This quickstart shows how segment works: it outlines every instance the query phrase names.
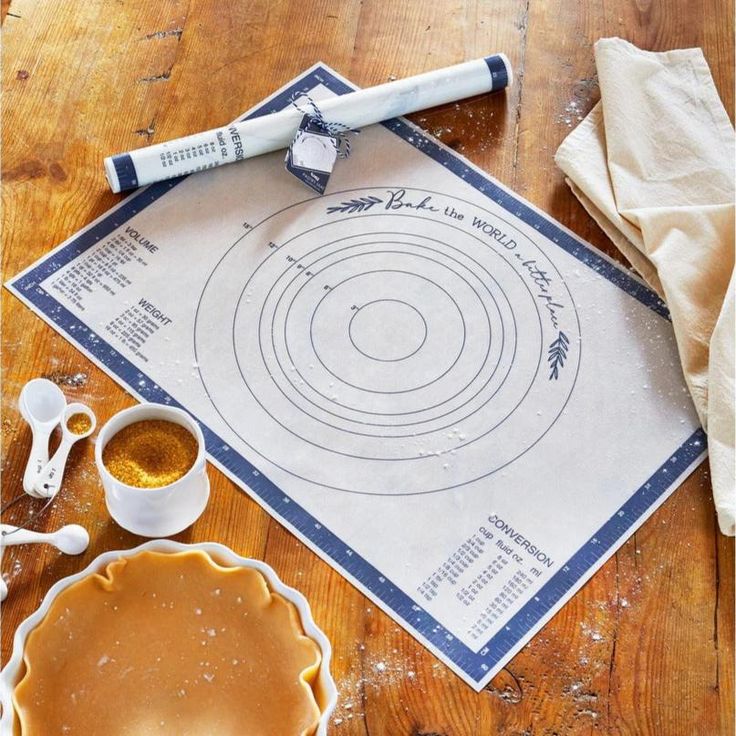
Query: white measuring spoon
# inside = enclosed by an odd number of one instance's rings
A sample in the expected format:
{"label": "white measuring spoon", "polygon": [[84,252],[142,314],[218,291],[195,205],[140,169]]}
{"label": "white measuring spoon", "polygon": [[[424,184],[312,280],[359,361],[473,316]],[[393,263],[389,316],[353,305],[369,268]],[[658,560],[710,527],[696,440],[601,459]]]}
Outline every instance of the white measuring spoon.
{"label": "white measuring spoon", "polygon": [[[89,545],[89,534],[82,526],[74,524],[64,526],[52,533],[41,533],[0,523],[0,547],[22,544],[31,544],[38,543],[51,544],[64,554],[75,555],[83,553]],[[0,601],[5,600],[8,590],[7,585],[4,580],[0,577]]]}
{"label": "white measuring spoon", "polygon": [[66,525],[52,533],[41,533],[5,524],[0,524],[0,547],[36,543],[50,544],[64,554],[73,555],[81,554],[87,549],[90,539],[87,530],[82,526],[75,524]]}
{"label": "white measuring spoon", "polygon": [[61,420],[66,404],[66,398],[57,385],[46,379],[38,378],[25,383],[19,398],[19,406],[21,414],[31,427],[33,439],[30,454],[23,477],[23,487],[25,492],[34,497],[41,497],[34,489],[35,480],[48,462],[48,448],[50,435]]}
{"label": "white measuring spoon", "polygon": [[[96,417],[92,410],[87,406],[81,403],[75,402],[67,406],[63,413],[62,426],[62,440],[57,450],[52,458],[43,468],[34,483],[33,489],[38,496],[49,498],[55,496],[60,489],[68,456],[72,447],[76,442],[89,436],[93,433],[96,427]],[[76,414],[82,414],[89,419],[90,427],[83,432],[77,433],[68,427],[70,418]]]}

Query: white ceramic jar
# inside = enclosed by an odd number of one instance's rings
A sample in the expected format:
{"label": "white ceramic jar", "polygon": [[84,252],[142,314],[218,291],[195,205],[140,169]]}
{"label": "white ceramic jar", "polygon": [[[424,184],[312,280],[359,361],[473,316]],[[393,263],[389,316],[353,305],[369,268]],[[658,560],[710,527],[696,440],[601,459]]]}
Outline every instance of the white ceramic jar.
{"label": "white ceramic jar", "polygon": [[[180,409],[160,404],[142,404],[124,410],[114,415],[101,429],[96,442],[95,459],[104,490],[107,509],[114,520],[123,528],[133,533],[148,537],[164,537],[174,535],[191,525],[204,512],[209,496],[209,481],[206,470],[205,446],[204,437],[198,423],[187,413]],[[102,459],[103,450],[110,439],[123,428],[135,422],[145,420],[166,420],[185,427],[197,439],[198,451],[194,464],[184,476],[170,484],[156,488],[141,488],[128,485],[115,478],[106,468]]]}

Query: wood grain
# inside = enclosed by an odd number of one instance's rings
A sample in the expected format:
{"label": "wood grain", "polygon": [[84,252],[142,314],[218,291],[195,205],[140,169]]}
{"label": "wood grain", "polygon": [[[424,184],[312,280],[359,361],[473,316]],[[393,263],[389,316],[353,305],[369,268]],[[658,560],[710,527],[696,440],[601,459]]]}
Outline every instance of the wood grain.
{"label": "wood grain", "polygon": [[[3,0],[3,273],[7,279],[119,200],[104,185],[102,156],[227,122],[319,59],[363,86],[504,50],[514,65],[518,80],[508,94],[484,97],[413,115],[415,121],[615,258],[616,252],[568,191],[551,158],[559,143],[599,98],[591,45],[600,36],[620,35],[650,50],[701,45],[727,109],[733,115],[733,5],[723,0],[595,0],[583,4],[561,0],[421,2],[255,0],[251,2],[189,2],[185,0],[60,3],[49,0]],[[213,496],[205,515],[179,540],[216,540],[273,565],[285,582],[303,590],[335,648],[334,673],[342,694],[331,732],[348,736],[562,736],[582,734],[713,735],[733,732],[734,544],[717,533],[705,463],[483,692],[475,694],[414,640],[214,469],[210,470]],[[5,291],[3,295],[2,500],[17,496],[31,438],[15,407],[20,388],[30,376],[48,375],[61,384],[68,397],[91,403],[101,422],[134,400]],[[93,544],[79,559],[61,556],[47,548],[9,548],[2,559],[12,592],[2,611],[2,656],[7,659],[15,629],[56,579],[79,570],[103,550],[133,546],[142,540],[121,530],[107,517],[89,443],[74,452],[66,486],[38,527],[46,530],[74,521],[90,528]]]}

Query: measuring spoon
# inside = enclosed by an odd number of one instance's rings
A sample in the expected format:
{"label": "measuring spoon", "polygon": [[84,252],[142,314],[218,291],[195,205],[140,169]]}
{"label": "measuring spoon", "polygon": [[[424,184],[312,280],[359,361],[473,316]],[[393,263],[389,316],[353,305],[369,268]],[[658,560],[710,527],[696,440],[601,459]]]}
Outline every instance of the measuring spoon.
{"label": "measuring spoon", "polygon": [[[52,533],[41,533],[5,524],[0,524],[0,547],[22,544],[44,543],[56,547],[60,552],[70,555],[77,555],[83,553],[89,545],[89,534],[82,526],[74,524],[64,526]],[[5,580],[0,577],[0,601],[5,600],[8,590]]]}
{"label": "measuring spoon", "polygon": [[[87,406],[78,402],[67,405],[63,413],[62,428],[62,440],[57,450],[52,458],[43,468],[34,483],[33,489],[38,496],[49,498],[55,496],[60,489],[68,456],[73,445],[78,441],[90,436],[96,428],[96,418],[94,412]],[[82,415],[88,419],[88,426],[82,431],[75,431],[75,427],[70,425],[70,420],[77,415]]]}
{"label": "measuring spoon", "polygon": [[76,524],[66,525],[52,533],[41,533],[5,524],[0,524],[0,547],[22,544],[37,543],[50,544],[64,554],[73,555],[81,554],[87,549],[89,542],[89,534],[85,528]]}
{"label": "measuring spoon", "polygon": [[61,420],[66,404],[66,398],[57,385],[46,379],[36,377],[24,385],[19,398],[19,406],[21,414],[31,427],[33,440],[31,450],[24,474],[23,481],[24,491],[33,497],[41,497],[34,489],[35,480],[48,462],[48,448],[50,435]]}

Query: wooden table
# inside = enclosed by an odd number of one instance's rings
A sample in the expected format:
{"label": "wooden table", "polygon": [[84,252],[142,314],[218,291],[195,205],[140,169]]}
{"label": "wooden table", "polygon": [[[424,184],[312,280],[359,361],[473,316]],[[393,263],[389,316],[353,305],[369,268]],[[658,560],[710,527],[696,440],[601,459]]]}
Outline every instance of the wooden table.
{"label": "wooden table", "polygon": [[[733,114],[733,5],[725,0],[595,0],[587,4],[560,0],[426,2],[269,0],[247,2],[115,0],[61,3],[56,0],[3,0],[3,130],[4,278],[11,276],[120,200],[106,187],[101,164],[103,156],[227,122],[319,59],[364,87],[501,50],[509,54],[518,78],[511,91],[413,115],[418,123],[610,255],[616,252],[569,192],[553,162],[554,150],[598,98],[592,44],[598,37],[620,35],[647,49],[702,46],[727,109]],[[302,590],[335,647],[334,674],[342,694],[331,733],[344,736],[419,736],[623,734],[730,734],[733,717],[734,544],[717,532],[706,462],[482,693],[477,694],[213,468],[213,496],[205,515],[178,540],[216,540],[273,565],[285,582]],[[44,375],[59,383],[69,398],[91,403],[101,422],[134,400],[11,296],[3,292],[2,499],[18,495],[30,436],[16,409],[17,394],[28,378]],[[39,527],[78,522],[91,529],[92,543],[83,557],[65,557],[48,548],[9,548],[2,561],[12,589],[3,610],[2,653],[7,659],[16,625],[32,612],[54,580],[79,570],[103,550],[137,545],[141,540],[115,526],[105,511],[90,442],[74,452],[65,489]]]}

